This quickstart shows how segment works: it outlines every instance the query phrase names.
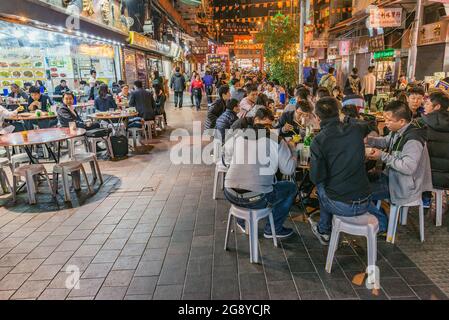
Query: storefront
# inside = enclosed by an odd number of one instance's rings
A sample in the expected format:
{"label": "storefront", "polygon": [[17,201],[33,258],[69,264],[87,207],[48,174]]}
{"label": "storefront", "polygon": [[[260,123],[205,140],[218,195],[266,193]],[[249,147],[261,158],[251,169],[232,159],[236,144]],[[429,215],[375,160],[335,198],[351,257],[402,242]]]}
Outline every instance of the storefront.
{"label": "storefront", "polygon": [[62,79],[66,80],[70,89],[78,89],[80,81],[89,79],[91,70],[97,70],[97,79],[110,85],[121,78],[121,71],[116,62],[119,61],[121,47],[117,41],[104,41],[80,35],[54,31],[0,20],[0,84],[3,89],[9,89],[10,84],[15,83],[21,87],[28,82],[34,84],[37,80],[41,80],[49,93],[53,93],[54,89]]}
{"label": "storefront", "polygon": [[442,21],[422,26],[419,34],[417,56],[415,77],[419,80],[423,80],[427,77],[432,76],[436,73],[449,71],[449,51],[448,34],[449,30],[448,25],[448,21]]}

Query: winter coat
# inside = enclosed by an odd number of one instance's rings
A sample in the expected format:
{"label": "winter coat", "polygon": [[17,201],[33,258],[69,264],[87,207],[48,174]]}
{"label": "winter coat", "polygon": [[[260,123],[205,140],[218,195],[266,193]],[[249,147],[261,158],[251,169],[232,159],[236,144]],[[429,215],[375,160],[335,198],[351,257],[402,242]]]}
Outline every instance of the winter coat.
{"label": "winter coat", "polygon": [[217,119],[216,124],[216,129],[215,136],[218,140],[219,137],[224,144],[225,140],[226,130],[230,129],[232,124],[238,119],[236,113],[231,110],[227,110]]}
{"label": "winter coat", "polygon": [[362,86],[361,85],[361,80],[358,75],[355,75],[351,74],[346,81],[344,89],[344,94],[347,95],[355,94],[358,95],[361,91]]}
{"label": "winter coat", "polygon": [[171,88],[176,92],[182,92],[185,90],[186,86],[185,82],[186,82],[184,77],[180,72],[176,72],[172,77],[170,83],[170,88]]}
{"label": "winter coat", "polygon": [[437,111],[422,117],[422,119],[426,126],[425,131],[427,142],[427,146],[429,153],[431,165],[433,186],[438,189],[449,189],[449,112],[443,112]]}
{"label": "winter coat", "polygon": [[214,129],[216,126],[216,122],[218,118],[225,111],[226,107],[226,102],[222,99],[217,99],[209,108],[207,114],[204,126],[205,130]]}

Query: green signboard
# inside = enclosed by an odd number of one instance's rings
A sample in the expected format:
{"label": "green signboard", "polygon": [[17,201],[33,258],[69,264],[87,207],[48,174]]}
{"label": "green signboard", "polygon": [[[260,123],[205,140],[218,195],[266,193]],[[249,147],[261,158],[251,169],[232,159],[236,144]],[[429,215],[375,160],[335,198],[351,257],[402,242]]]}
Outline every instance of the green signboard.
{"label": "green signboard", "polygon": [[374,58],[375,60],[379,60],[387,58],[391,58],[395,57],[395,49],[386,49],[388,50],[379,51],[374,53]]}

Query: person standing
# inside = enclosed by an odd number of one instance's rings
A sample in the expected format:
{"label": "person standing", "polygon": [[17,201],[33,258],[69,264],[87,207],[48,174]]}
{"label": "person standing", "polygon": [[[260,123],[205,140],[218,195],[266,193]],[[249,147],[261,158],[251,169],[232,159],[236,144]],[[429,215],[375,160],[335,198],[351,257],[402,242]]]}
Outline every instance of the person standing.
{"label": "person standing", "polygon": [[335,69],[336,68],[330,67],[327,74],[322,77],[320,81],[319,86],[324,87],[328,89],[330,93],[332,93],[334,88],[337,84],[337,83],[335,76],[334,77]]}
{"label": "person standing", "polygon": [[359,92],[360,94],[362,88],[360,76],[359,78],[358,74],[358,70],[357,68],[353,68],[351,73],[346,81],[344,89],[344,95],[359,95]]}
{"label": "person standing", "polygon": [[186,87],[184,75],[180,72],[180,67],[176,67],[175,72],[171,79],[170,83],[170,87],[174,92],[174,104],[176,109],[179,105],[179,109],[183,108],[182,107],[183,101],[183,94]]}
{"label": "person standing", "polygon": [[310,88],[312,89],[312,95],[315,95],[318,88],[317,74],[317,70],[316,68],[312,68],[309,75],[306,79],[305,85]]}
{"label": "person standing", "polygon": [[90,90],[89,100],[94,100],[95,98],[94,93],[94,89],[96,85],[97,81],[97,74],[95,70],[91,70],[90,73],[90,79],[89,77],[88,82],[90,89]]}
{"label": "person standing", "polygon": [[155,114],[158,115],[163,115],[165,125],[167,126],[167,119],[166,115],[165,108],[166,97],[163,91],[161,86],[155,84],[154,88],[154,92],[155,110]]}
{"label": "person standing", "polygon": [[213,87],[214,79],[208,70],[207,72],[206,70],[206,74],[203,79],[207,96],[208,105],[212,104],[212,99]]}
{"label": "person standing", "polygon": [[368,105],[368,108],[371,109],[371,102],[376,90],[376,77],[374,74],[374,66],[370,66],[368,69],[368,73],[363,77],[361,93],[364,95],[365,101]]}

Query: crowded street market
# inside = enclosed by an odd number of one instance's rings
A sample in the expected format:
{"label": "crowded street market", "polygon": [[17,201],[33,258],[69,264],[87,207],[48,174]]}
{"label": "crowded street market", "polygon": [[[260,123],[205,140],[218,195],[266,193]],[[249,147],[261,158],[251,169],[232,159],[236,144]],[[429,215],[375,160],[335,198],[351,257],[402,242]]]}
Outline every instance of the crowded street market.
{"label": "crowded street market", "polygon": [[266,305],[224,310],[198,309],[186,303],[171,305],[174,316],[242,315],[263,317],[276,315],[274,300],[322,300],[447,300],[449,296],[449,35],[449,1],[431,0],[17,0],[0,3],[0,300],[263,300]]}

